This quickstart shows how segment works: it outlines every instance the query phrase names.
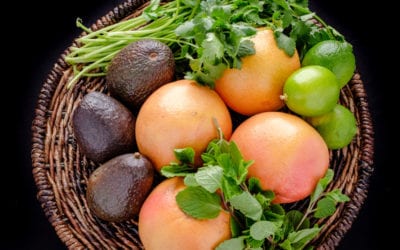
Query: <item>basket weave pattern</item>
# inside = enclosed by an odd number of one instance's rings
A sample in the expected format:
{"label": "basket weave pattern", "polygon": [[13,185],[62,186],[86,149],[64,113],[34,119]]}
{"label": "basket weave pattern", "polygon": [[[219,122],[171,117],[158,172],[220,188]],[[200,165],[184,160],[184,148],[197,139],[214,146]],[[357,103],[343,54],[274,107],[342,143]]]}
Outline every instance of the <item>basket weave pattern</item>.
{"label": "basket weave pattern", "polygon": [[[46,216],[61,240],[70,249],[143,249],[137,233],[137,218],[123,223],[107,223],[94,216],[88,208],[85,196],[88,177],[97,166],[88,160],[80,152],[74,137],[71,122],[72,114],[84,95],[92,91],[98,91],[107,92],[104,82],[104,78],[82,79],[70,90],[66,90],[66,85],[72,74],[71,68],[65,63],[64,58],[69,52],[68,48],[60,57],[49,74],[43,85],[39,95],[35,112],[35,117],[32,123],[32,153],[33,175],[38,190],[37,196]],[[318,249],[334,249],[351,226],[359,211],[367,195],[368,183],[373,170],[373,129],[365,91],[360,75],[356,72],[351,81],[342,89],[340,102],[355,114],[358,124],[358,133],[352,143],[344,149],[331,151],[331,166],[334,170],[336,175],[332,184],[328,189],[339,188],[350,197],[351,201],[340,205],[334,215],[324,221],[325,225],[320,235],[314,242]],[[91,28],[96,30],[119,21],[132,15],[145,4],[146,0],[128,0],[98,20]]]}

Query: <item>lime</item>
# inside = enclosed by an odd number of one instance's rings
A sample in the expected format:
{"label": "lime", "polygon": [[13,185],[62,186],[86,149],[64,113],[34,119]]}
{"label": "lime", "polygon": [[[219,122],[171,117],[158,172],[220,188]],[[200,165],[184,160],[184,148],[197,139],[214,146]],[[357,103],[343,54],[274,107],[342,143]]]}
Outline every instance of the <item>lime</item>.
{"label": "lime", "polygon": [[357,125],[355,117],[353,113],[347,108],[339,104],[337,104],[332,111],[320,116],[315,117],[307,118],[306,119],[312,126],[316,128],[327,144],[328,148],[333,149],[338,149],[342,148],[346,146],[350,143],[357,132]]}
{"label": "lime", "polygon": [[340,93],[340,91],[336,76],[331,71],[324,67],[316,65],[302,67],[290,75],[286,81],[283,88],[283,94],[282,98],[290,110],[300,115],[309,117],[321,115],[332,110],[337,103]]}
{"label": "lime", "polygon": [[354,73],[355,69],[355,58],[351,44],[334,40],[326,40],[316,44],[307,51],[302,61],[302,66],[313,65],[318,65],[326,67],[334,73],[338,79],[340,89],[347,84],[352,77]]}

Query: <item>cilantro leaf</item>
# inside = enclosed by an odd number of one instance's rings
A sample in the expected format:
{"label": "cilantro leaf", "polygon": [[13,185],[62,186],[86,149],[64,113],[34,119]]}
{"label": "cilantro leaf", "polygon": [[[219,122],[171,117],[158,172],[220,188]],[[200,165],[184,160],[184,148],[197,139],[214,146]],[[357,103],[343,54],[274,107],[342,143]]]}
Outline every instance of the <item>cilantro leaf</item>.
{"label": "cilantro leaf", "polygon": [[189,20],[179,25],[175,30],[175,34],[179,36],[183,36],[187,38],[194,38],[196,34],[194,29],[196,25],[197,24],[193,21],[195,20]]}
{"label": "cilantro leaf", "polygon": [[290,57],[294,55],[296,48],[296,44],[294,39],[277,30],[277,31],[274,32],[275,38],[279,48],[283,49]]}
{"label": "cilantro leaf", "polygon": [[222,210],[221,205],[221,200],[219,196],[215,193],[211,193],[199,186],[197,187],[187,187],[176,195],[176,200],[178,205],[184,213],[188,214],[188,215],[198,219],[209,219],[216,218]]}
{"label": "cilantro leaf", "polygon": [[214,64],[218,62],[222,57],[224,54],[224,47],[220,40],[218,38],[213,32],[210,32],[206,34],[206,38],[201,44],[203,48],[202,60],[211,62],[210,63],[210,64]]}

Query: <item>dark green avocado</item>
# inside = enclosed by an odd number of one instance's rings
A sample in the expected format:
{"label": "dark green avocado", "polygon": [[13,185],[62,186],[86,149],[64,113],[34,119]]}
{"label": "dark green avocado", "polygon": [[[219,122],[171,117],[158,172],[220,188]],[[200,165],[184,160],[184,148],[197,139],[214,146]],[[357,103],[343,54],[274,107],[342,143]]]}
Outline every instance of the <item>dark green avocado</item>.
{"label": "dark green avocado", "polygon": [[130,219],[138,214],[143,203],[151,189],[154,177],[154,169],[150,161],[140,153],[136,152],[118,156],[108,161],[96,169],[90,176],[88,182],[86,196],[88,202],[88,206],[97,217],[110,222],[119,222]]}
{"label": "dark green avocado", "polygon": [[174,79],[175,69],[175,62],[173,54],[170,48],[165,44],[156,40],[148,39],[143,39],[130,44],[121,50],[112,60],[109,65],[107,70],[106,81],[107,86],[112,96],[119,100],[133,110],[138,110],[148,96],[155,90],[164,84],[170,82]]}
{"label": "dark green avocado", "polygon": [[136,144],[135,139],[135,126],[136,118],[128,108],[114,98],[100,92],[92,92],[84,96],[78,107],[75,109],[72,120],[74,135],[81,151],[87,158],[97,163],[102,163],[116,156],[121,154],[135,151]]}

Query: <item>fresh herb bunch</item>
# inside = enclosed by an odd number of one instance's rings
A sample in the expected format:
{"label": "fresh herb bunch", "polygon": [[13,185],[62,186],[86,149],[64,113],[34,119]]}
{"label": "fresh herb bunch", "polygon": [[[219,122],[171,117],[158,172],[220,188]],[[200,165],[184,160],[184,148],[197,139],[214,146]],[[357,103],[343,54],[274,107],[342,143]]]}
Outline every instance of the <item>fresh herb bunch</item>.
{"label": "fresh herb bunch", "polygon": [[215,82],[226,68],[241,68],[241,57],[255,53],[253,43],[248,39],[256,33],[257,27],[267,27],[272,29],[279,47],[292,57],[296,48],[301,56],[313,45],[322,40],[333,39],[343,41],[345,38],[308,8],[308,0],[180,0],[173,0],[162,3],[158,0],[151,0],[149,6],[145,8],[142,14],[95,31],[91,30],[83,25],[81,20],[77,19],[77,26],[84,30],[87,34],[77,39],[77,46],[71,48],[71,52],[65,58],[66,62],[73,66],[74,76],[68,83],[69,88],[75,84],[81,77],[96,77],[105,75],[110,61],[121,49],[130,43],[145,38],[156,39],[169,45],[174,52],[177,64],[182,65],[187,72],[185,77],[213,87]]}
{"label": "fresh herb bunch", "polygon": [[294,209],[286,211],[282,205],[272,203],[274,196],[273,191],[263,191],[257,178],[247,178],[248,167],[252,164],[252,161],[245,161],[235,143],[226,141],[220,132],[220,138],[210,142],[206,151],[202,154],[203,166],[198,169],[194,168],[194,150],[190,148],[178,149],[174,151],[179,163],[173,163],[161,169],[161,173],[168,178],[178,176],[184,177],[184,182],[187,187],[176,195],[177,205],[188,215],[198,219],[209,219],[217,217],[221,210],[226,210],[230,212],[232,218],[231,223],[232,238],[221,243],[216,250],[270,249],[279,249],[292,250],[303,249],[309,246],[310,241],[316,237],[323,226],[313,221],[330,216],[335,212],[337,203],[350,200],[338,188],[328,192],[324,191],[332,180],[334,174],[332,169],[328,169],[327,173],[318,183],[315,189],[308,199],[308,207],[304,213]]}

